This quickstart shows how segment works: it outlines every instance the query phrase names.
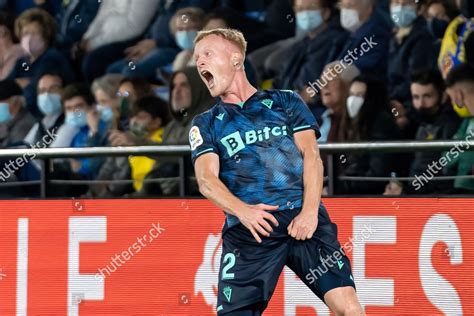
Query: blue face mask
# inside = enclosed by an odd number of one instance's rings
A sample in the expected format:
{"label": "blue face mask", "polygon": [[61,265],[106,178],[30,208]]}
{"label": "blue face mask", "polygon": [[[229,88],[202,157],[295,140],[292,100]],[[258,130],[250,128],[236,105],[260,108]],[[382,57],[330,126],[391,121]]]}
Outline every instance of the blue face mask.
{"label": "blue face mask", "polygon": [[101,105],[97,105],[97,109],[101,114],[101,119],[106,122],[110,122],[113,120],[114,114],[112,108],[108,106]]}
{"label": "blue face mask", "polygon": [[322,24],[323,23],[323,19],[320,10],[307,10],[305,11],[301,11],[297,13],[296,14],[296,22],[297,26],[301,31],[308,32],[316,28]]}
{"label": "blue face mask", "polygon": [[75,111],[73,112],[68,112],[66,113],[65,122],[67,125],[79,128],[83,127],[87,125],[87,117],[85,112],[83,111]]}
{"label": "blue face mask", "polygon": [[395,5],[391,7],[391,13],[392,19],[397,26],[400,27],[404,28],[410,26],[414,21],[417,17],[416,7],[409,5]]}
{"label": "blue face mask", "polygon": [[0,103],[0,123],[6,123],[10,122],[13,118],[9,110],[9,104],[7,103]]}
{"label": "blue face mask", "polygon": [[193,49],[194,45],[194,40],[197,35],[198,31],[179,31],[177,32],[176,33],[176,42],[179,47],[184,50],[189,50]]}
{"label": "blue face mask", "polygon": [[61,101],[61,97],[59,94],[53,93],[45,93],[38,95],[37,100],[39,110],[45,115],[53,115],[61,113],[62,109]]}

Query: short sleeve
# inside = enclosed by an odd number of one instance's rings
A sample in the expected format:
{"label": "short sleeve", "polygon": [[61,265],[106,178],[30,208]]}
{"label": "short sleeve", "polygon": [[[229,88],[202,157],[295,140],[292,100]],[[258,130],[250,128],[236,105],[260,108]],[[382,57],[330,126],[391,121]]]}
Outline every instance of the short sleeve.
{"label": "short sleeve", "polygon": [[215,144],[214,140],[212,127],[209,121],[205,115],[201,114],[194,118],[192,122],[192,126],[189,132],[189,143],[191,147],[191,156],[193,165],[198,157],[206,153],[215,152],[213,153],[218,153],[218,148]]}
{"label": "short sleeve", "polygon": [[314,130],[318,139],[321,136],[318,125],[314,116],[309,108],[306,104],[301,98],[298,94],[290,90],[281,91],[283,103],[287,113],[289,120],[290,127],[293,133],[310,129]]}

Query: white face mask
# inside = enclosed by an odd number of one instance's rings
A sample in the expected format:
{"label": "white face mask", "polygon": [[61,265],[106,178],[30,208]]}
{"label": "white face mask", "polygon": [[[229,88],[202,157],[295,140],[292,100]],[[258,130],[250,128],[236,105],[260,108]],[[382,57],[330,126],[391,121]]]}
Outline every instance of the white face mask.
{"label": "white face mask", "polygon": [[353,9],[347,9],[343,8],[341,9],[340,18],[341,26],[347,30],[351,32],[353,32],[357,30],[361,25],[362,24],[359,18],[359,14],[357,10]]}
{"label": "white face mask", "polygon": [[350,118],[355,118],[358,114],[359,113],[361,108],[365,101],[366,100],[362,97],[358,96],[349,96],[346,103],[348,114]]}

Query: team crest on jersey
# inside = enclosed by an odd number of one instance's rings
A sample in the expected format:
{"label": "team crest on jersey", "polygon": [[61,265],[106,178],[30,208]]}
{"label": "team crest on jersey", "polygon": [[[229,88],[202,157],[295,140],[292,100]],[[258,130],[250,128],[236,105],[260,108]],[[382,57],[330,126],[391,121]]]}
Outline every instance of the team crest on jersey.
{"label": "team crest on jersey", "polygon": [[191,148],[191,150],[194,150],[203,143],[203,139],[202,137],[198,126],[194,126],[190,129],[189,136],[189,141]]}

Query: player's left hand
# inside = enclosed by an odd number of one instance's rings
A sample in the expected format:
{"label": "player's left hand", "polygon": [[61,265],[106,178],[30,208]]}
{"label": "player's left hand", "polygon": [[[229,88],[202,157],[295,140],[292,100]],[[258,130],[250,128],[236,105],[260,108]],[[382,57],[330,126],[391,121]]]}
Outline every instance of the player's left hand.
{"label": "player's left hand", "polygon": [[311,239],[313,235],[316,230],[318,223],[318,211],[310,210],[302,210],[291,222],[288,227],[288,234],[297,240],[302,240]]}

